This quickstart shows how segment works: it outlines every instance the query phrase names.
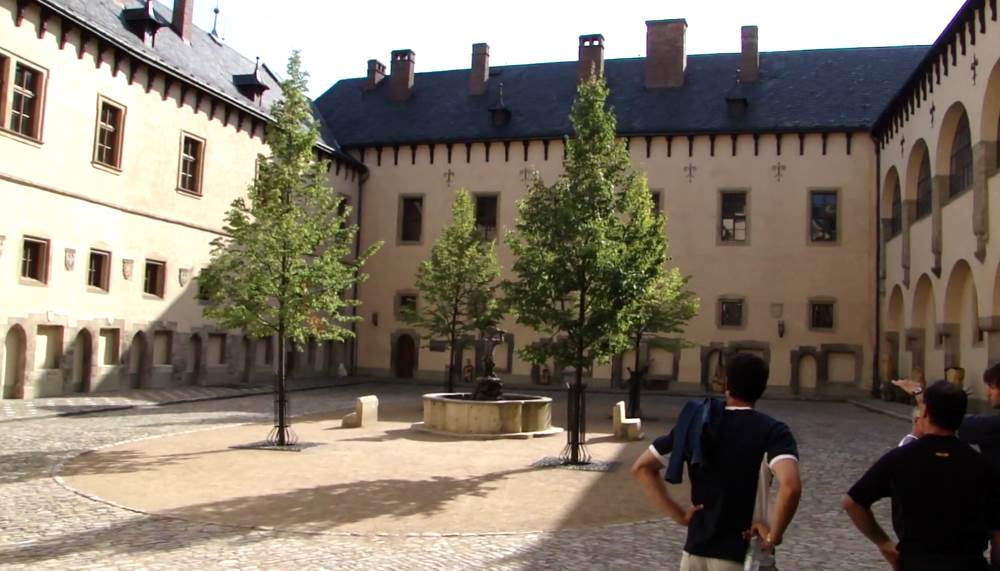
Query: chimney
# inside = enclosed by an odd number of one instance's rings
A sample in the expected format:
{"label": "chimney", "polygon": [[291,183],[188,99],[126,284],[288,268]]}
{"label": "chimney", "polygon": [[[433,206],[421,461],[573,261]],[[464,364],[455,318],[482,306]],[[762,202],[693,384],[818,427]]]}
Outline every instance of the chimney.
{"label": "chimney", "polygon": [[758,30],[757,26],[743,26],[741,30],[742,46],[741,63],[739,74],[740,83],[753,83],[759,81],[759,62],[758,39]]}
{"label": "chimney", "polygon": [[594,73],[599,77],[603,75],[604,67],[604,37],[600,34],[593,34],[579,36],[577,75],[578,82],[587,81]]}
{"label": "chimney", "polygon": [[474,96],[485,94],[489,76],[489,46],[485,43],[478,43],[472,45],[472,60],[469,81],[469,95]]}
{"label": "chimney", "polygon": [[414,82],[414,75],[415,55],[412,50],[407,49],[405,50],[396,50],[391,53],[391,73],[389,81],[390,96],[393,100],[402,101],[408,99],[411,93]]}
{"label": "chimney", "polygon": [[174,0],[172,26],[175,31],[185,42],[190,43],[190,39],[193,32],[193,16],[194,0]]}
{"label": "chimney", "polygon": [[685,38],[687,23],[685,19],[672,19],[670,20],[647,21],[647,53],[645,63],[645,87],[650,89],[679,87],[683,85],[686,67],[686,59]]}
{"label": "chimney", "polygon": [[373,90],[385,77],[385,65],[375,59],[368,60],[367,75],[367,79],[364,90]]}

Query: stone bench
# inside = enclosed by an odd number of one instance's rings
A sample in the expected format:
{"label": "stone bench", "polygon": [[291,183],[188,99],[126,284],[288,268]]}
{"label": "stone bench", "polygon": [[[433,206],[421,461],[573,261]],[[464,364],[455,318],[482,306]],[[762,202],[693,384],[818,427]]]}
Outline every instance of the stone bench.
{"label": "stone bench", "polygon": [[342,420],[342,428],[358,428],[372,425],[378,421],[378,398],[374,395],[368,395],[359,397],[355,400],[355,411],[344,416]]}
{"label": "stone bench", "polygon": [[624,401],[618,401],[613,408],[613,431],[616,438],[632,441],[636,440],[640,440],[644,437],[641,424],[641,419],[635,418],[628,418],[626,415],[626,406]]}

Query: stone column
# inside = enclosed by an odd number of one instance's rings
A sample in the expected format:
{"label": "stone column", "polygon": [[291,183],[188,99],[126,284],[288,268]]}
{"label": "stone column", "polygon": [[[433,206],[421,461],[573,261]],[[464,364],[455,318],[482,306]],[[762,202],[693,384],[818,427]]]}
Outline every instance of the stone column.
{"label": "stone column", "polygon": [[903,272],[903,283],[908,288],[910,284],[911,248],[910,229],[916,217],[916,201],[911,199],[902,200],[901,209],[901,232],[902,236],[901,251],[901,265]]}
{"label": "stone column", "polygon": [[984,141],[973,146],[973,210],[972,221],[973,231],[977,239],[977,245],[975,253],[976,258],[981,262],[985,261],[989,230],[989,209],[988,178],[996,169],[996,142]]}

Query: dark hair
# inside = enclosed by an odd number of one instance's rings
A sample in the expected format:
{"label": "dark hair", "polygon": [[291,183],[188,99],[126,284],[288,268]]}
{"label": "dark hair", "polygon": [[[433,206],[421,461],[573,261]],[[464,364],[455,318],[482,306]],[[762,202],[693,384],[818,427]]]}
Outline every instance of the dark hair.
{"label": "dark hair", "polygon": [[732,397],[752,403],[757,401],[763,394],[766,388],[769,374],[769,367],[763,359],[755,355],[746,353],[738,353],[727,359],[726,370],[726,387]]}
{"label": "dark hair", "polygon": [[930,385],[924,393],[924,400],[930,421],[936,426],[945,430],[953,431],[958,429],[966,413],[968,404],[968,397],[960,386],[941,380]]}
{"label": "dark hair", "polygon": [[1000,362],[992,366],[985,371],[983,375],[983,380],[986,385],[991,385],[995,387],[1000,386]]}

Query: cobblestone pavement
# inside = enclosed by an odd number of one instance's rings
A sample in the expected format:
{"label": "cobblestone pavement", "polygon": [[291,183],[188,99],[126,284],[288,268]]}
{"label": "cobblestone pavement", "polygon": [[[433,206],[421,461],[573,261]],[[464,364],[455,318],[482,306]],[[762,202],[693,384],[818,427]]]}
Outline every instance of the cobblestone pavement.
{"label": "cobblestone pavement", "polygon": [[[51,475],[60,461],[96,447],[120,441],[268,419],[271,403],[268,396],[139,408],[68,417],[30,418],[2,425],[4,449],[0,461],[0,567],[7,569],[482,569],[677,569],[684,530],[661,521],[583,530],[557,530],[534,533],[478,535],[337,536],[239,528],[150,516],[92,501],[64,488]],[[905,423],[845,403],[764,402],[762,409],[789,422],[800,443],[805,486],[802,505],[778,557],[781,570],[852,570],[885,569],[875,550],[850,525],[838,506],[844,491],[879,454],[891,447],[907,427]],[[384,403],[416,398],[421,390],[397,385],[354,386],[294,393],[292,403],[297,414],[351,408],[355,396],[376,391]],[[643,402],[654,415],[679,408],[681,399],[649,396]],[[618,396],[592,395],[594,406],[609,406]],[[880,519],[886,523],[887,506],[879,504]],[[586,499],[568,510],[587,510]],[[665,427],[647,424],[647,433]]]}

